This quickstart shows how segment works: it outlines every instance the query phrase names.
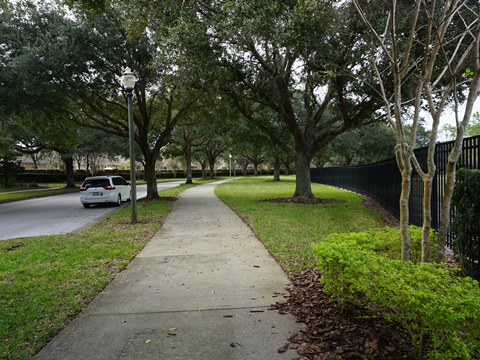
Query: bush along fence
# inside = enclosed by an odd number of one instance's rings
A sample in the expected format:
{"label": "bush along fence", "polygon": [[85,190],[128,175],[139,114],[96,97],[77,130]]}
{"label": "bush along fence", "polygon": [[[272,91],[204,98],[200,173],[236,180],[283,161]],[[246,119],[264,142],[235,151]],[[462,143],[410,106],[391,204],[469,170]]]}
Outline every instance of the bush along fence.
{"label": "bush along fence", "polygon": [[[398,218],[400,214],[399,203],[401,188],[401,176],[394,157],[374,164],[340,167],[319,168],[311,169],[311,181],[343,188],[370,196],[391,213]],[[433,184],[432,203],[432,228],[438,229],[440,216],[440,203],[445,187],[445,175],[448,155],[453,146],[454,141],[436,144],[435,161],[437,168]],[[415,171],[412,172],[412,179],[411,192],[409,201],[410,217],[410,223],[421,227],[423,219],[422,211],[423,191],[423,184],[421,179]],[[457,165],[457,168],[480,169],[480,136],[464,138],[462,154]],[[426,169],[427,147],[415,149],[415,154],[422,168]],[[453,235],[449,234],[446,246],[452,248]]]}

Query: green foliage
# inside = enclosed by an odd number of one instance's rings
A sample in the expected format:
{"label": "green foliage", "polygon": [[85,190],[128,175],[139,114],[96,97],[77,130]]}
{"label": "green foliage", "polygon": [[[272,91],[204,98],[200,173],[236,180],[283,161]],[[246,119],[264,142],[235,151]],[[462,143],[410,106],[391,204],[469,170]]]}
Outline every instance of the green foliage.
{"label": "green foliage", "polygon": [[[433,264],[419,264],[397,260],[399,252],[394,242],[398,242],[398,230],[382,229],[378,231],[347,234],[333,234],[314,246],[314,250],[318,258],[318,267],[323,273],[324,290],[340,303],[351,302],[368,307],[387,320],[400,324],[410,335],[419,357],[438,359],[472,359],[480,354],[480,289],[477,282],[471,278],[460,278],[456,270]],[[420,228],[418,234],[412,236],[416,257],[420,257]],[[411,229],[413,234],[417,229]]]}
{"label": "green foliage", "polygon": [[316,155],[314,161],[318,167],[322,167],[326,164],[331,166],[352,165],[365,164],[377,162],[394,156],[394,149],[396,141],[394,131],[389,127],[384,124],[373,124],[349,130],[336,137],[329,145]]}
{"label": "green foliage", "polygon": [[452,200],[452,204],[455,209],[455,215],[451,227],[455,237],[454,246],[454,252],[457,258],[460,262],[467,275],[468,275],[480,281],[480,170],[475,170],[461,169],[457,172],[456,183]]}

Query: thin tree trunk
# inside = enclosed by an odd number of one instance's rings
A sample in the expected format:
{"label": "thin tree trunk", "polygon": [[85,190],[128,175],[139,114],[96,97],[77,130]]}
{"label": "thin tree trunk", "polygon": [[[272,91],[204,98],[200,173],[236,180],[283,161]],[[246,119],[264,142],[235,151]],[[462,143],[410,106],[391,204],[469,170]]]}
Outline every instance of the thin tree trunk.
{"label": "thin tree trunk", "polygon": [[86,170],[87,174],[90,174],[90,166],[89,155],[87,155],[86,158]]}
{"label": "thin tree trunk", "polygon": [[405,261],[410,261],[411,255],[411,239],[409,231],[409,199],[411,186],[411,182],[410,178],[411,174],[411,171],[405,170],[402,171],[401,192],[399,203],[400,205],[400,232],[402,241],[401,248],[401,259]]}
{"label": "thin tree trunk", "polygon": [[285,171],[284,175],[289,175],[290,174],[290,170],[289,166],[284,164],[285,166]]}
{"label": "thin tree trunk", "polygon": [[280,181],[280,167],[281,163],[280,158],[278,155],[276,155],[274,161],[274,181]]}
{"label": "thin tree trunk", "polygon": [[214,162],[209,162],[209,177],[210,179],[214,179]]}
{"label": "thin tree trunk", "polygon": [[409,200],[411,188],[411,177],[412,171],[411,156],[411,151],[402,147],[402,143],[397,140],[396,161],[401,174],[401,192],[399,202],[400,218],[399,223],[401,239],[401,259],[404,261],[410,261],[411,257],[411,239],[409,231]]}
{"label": "thin tree trunk", "polygon": [[445,253],[445,244],[448,233],[450,222],[450,215],[451,201],[453,194],[455,182],[456,172],[456,160],[451,161],[449,155],[449,159],[446,166],[446,176],[445,187],[443,197],[441,202],[440,217],[440,222],[436,247],[436,261],[441,263],[444,259]]}
{"label": "thin tree trunk", "polygon": [[[477,56],[475,64],[475,74],[470,85],[469,93],[461,123],[457,120],[457,135],[452,149],[448,157],[448,161],[446,167],[446,178],[444,194],[442,200],[441,205],[440,222],[436,247],[436,262],[443,262],[445,254],[445,247],[450,221],[450,216],[451,202],[455,185],[456,165],[460,156],[462,151],[464,134],[473,113],[473,105],[477,98],[480,90],[480,61]],[[475,51],[478,55],[480,46],[480,25],[477,34]]]}
{"label": "thin tree trunk", "polygon": [[184,146],[183,148],[186,162],[186,184],[191,184],[193,183],[192,172],[192,165],[191,167],[192,160],[192,156],[191,143],[187,142]]}
{"label": "thin tree trunk", "polygon": [[423,193],[423,213],[422,236],[422,245],[421,262],[431,262],[430,247],[430,237],[432,217],[431,214],[431,200],[432,194],[433,178],[435,169],[432,174],[430,169],[427,175],[425,175],[423,181],[424,190]]}
{"label": "thin tree trunk", "polygon": [[65,164],[65,171],[67,184],[66,187],[69,188],[73,188],[77,186],[75,186],[74,175],[74,160],[72,156],[63,156],[63,160]]}
{"label": "thin tree trunk", "polygon": [[207,174],[206,165],[202,163],[201,166],[202,178],[205,179],[207,178]]}
{"label": "thin tree trunk", "polygon": [[38,169],[38,163],[37,159],[36,154],[31,154],[30,156],[32,160],[33,164],[33,169]]}

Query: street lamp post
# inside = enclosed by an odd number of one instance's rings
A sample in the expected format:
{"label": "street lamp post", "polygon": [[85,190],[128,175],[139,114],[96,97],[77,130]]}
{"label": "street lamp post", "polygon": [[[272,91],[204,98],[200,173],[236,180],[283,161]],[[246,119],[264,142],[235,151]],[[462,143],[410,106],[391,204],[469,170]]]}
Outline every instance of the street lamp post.
{"label": "street lamp post", "polygon": [[132,101],[133,97],[133,91],[137,80],[135,76],[131,71],[131,70],[128,66],[122,75],[121,83],[127,93],[128,111],[129,136],[130,158],[130,170],[131,192],[131,222],[132,224],[137,222],[137,207],[136,184],[136,173],[135,150],[134,128],[133,113]]}
{"label": "street lamp post", "polygon": [[229,175],[231,178],[232,174],[232,156],[230,153],[229,155],[230,162],[229,167]]}

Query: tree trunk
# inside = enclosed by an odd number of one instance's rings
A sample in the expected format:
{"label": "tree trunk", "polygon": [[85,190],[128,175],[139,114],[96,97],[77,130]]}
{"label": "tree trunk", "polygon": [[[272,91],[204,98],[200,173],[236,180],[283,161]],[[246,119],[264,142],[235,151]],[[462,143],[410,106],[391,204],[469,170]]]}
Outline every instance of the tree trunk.
{"label": "tree trunk", "polygon": [[86,173],[89,174],[90,174],[90,158],[88,154],[86,157]]}
{"label": "tree trunk", "polygon": [[427,166],[428,168],[427,173],[424,173],[415,158],[415,166],[417,169],[417,173],[421,174],[423,181],[423,213],[422,236],[422,245],[421,262],[431,262],[432,256],[430,246],[430,238],[432,219],[432,211],[431,207],[432,201],[433,181],[437,170],[435,162],[436,141],[437,137],[439,121],[438,112],[431,111],[433,114],[433,119],[432,130],[430,135],[427,156]]}
{"label": "tree trunk", "polygon": [[411,255],[411,239],[409,231],[409,200],[411,185],[411,166],[410,171],[406,169],[402,171],[401,194],[399,202],[400,206],[400,222],[399,220],[401,239],[401,259],[405,261],[410,261]]}
{"label": "tree trunk", "polygon": [[214,179],[214,167],[215,163],[213,162],[209,162],[209,177],[210,179]]}
{"label": "tree trunk", "polygon": [[430,247],[430,237],[432,216],[431,211],[431,201],[432,193],[433,179],[435,172],[435,167],[429,170],[428,174],[424,174],[423,183],[424,188],[423,193],[423,213],[422,236],[422,245],[421,262],[431,262]]}
{"label": "tree trunk", "polygon": [[280,166],[281,164],[279,156],[277,155],[274,160],[274,181],[280,181]]}
{"label": "tree trunk", "polygon": [[247,176],[248,174],[247,170],[248,166],[248,164],[243,166],[242,167],[242,174],[243,176]]}
{"label": "tree trunk", "polygon": [[[465,105],[465,110],[462,121],[457,123],[457,135],[452,149],[449,154],[446,169],[446,177],[445,188],[441,204],[440,222],[436,247],[436,262],[443,262],[445,254],[445,247],[450,221],[450,214],[451,202],[455,185],[456,171],[456,165],[461,154],[462,150],[465,131],[471,118],[473,110],[473,105],[477,98],[480,90],[480,63],[477,58],[475,70],[475,74],[470,85],[469,93],[467,101]],[[477,42],[476,51],[477,55],[479,52],[479,47]]]}
{"label": "tree trunk", "polygon": [[436,261],[440,262],[444,261],[445,251],[445,245],[448,233],[450,222],[450,211],[456,176],[456,165],[459,155],[457,156],[456,152],[461,153],[462,144],[458,149],[456,142],[450,154],[446,167],[446,175],[444,194],[441,202],[440,219],[436,249]]}
{"label": "tree trunk", "polygon": [[75,186],[74,175],[74,160],[72,156],[68,155],[69,156],[62,156],[63,160],[65,164],[65,171],[67,184],[66,187],[69,188],[73,188],[77,186]]}
{"label": "tree trunk", "polygon": [[295,192],[293,196],[303,198],[314,199],[315,197],[312,192],[311,188],[310,169],[311,158],[308,157],[303,154],[297,151],[295,158],[296,182],[296,187]]}
{"label": "tree trunk", "polygon": [[38,154],[30,154],[31,160],[32,158],[33,165],[33,169],[38,169],[38,164],[37,157],[36,155]]}
{"label": "tree trunk", "polygon": [[395,154],[398,168],[401,174],[401,192],[399,202],[400,218],[399,223],[401,239],[401,259],[404,261],[410,261],[411,257],[411,239],[409,231],[409,200],[411,188],[411,177],[413,168],[412,163],[413,152],[411,148],[404,143],[401,138],[397,140],[397,144]]}
{"label": "tree trunk", "polygon": [[153,157],[148,157],[150,158],[145,157],[144,168],[144,178],[147,184],[147,192],[146,199],[159,199],[156,177],[155,166],[156,159],[153,159]]}
{"label": "tree trunk", "polygon": [[192,172],[192,165],[191,167],[192,160],[192,156],[191,143],[187,142],[184,146],[183,149],[185,157],[186,165],[186,184],[191,184],[193,183]]}

